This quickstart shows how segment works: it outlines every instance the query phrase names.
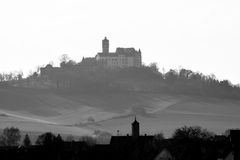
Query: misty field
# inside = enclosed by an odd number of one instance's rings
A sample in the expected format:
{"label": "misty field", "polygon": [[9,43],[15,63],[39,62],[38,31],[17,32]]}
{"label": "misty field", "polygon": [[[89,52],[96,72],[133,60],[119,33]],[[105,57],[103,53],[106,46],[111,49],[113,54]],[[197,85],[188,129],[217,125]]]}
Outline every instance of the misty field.
{"label": "misty field", "polygon": [[198,96],[190,96],[167,94],[141,93],[125,93],[91,94],[83,94],[73,95],[56,93],[46,90],[15,88],[0,88],[0,129],[10,126],[15,126],[26,132],[45,132],[50,131],[55,133],[76,135],[77,136],[92,134],[94,130],[104,130],[116,135],[118,129],[120,134],[124,135],[131,132],[130,126],[135,114],[140,124],[141,130],[141,134],[154,134],[162,131],[166,137],[171,136],[172,131],[178,127],[186,125],[198,125],[203,127],[218,134],[222,133],[227,129],[240,127],[240,101],[236,100],[219,98],[209,98]]}

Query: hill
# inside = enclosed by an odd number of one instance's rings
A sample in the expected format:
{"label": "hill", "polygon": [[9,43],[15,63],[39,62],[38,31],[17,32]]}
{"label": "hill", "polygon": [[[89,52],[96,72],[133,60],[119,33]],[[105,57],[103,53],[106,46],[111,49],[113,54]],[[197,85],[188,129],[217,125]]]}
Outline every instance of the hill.
{"label": "hill", "polygon": [[130,133],[130,124],[133,119],[133,115],[137,115],[137,119],[140,121],[142,134],[153,134],[162,131],[166,136],[170,136],[173,130],[184,125],[198,125],[208,129],[217,133],[221,133],[230,128],[236,128],[240,127],[239,123],[240,119],[240,100],[238,100],[199,96],[167,93],[134,92],[102,93],[88,93],[70,94],[55,92],[51,90],[35,89],[15,87],[0,87],[0,129],[9,126],[14,126],[18,127],[22,130],[32,132],[45,132],[50,131],[55,133],[79,135],[93,134],[93,130],[104,130],[114,134],[120,129],[120,134]]}
{"label": "hill", "polygon": [[92,65],[86,65],[85,63],[73,64],[69,62],[61,67],[54,67],[49,64],[46,67],[42,68],[40,73],[35,72],[26,79],[21,81],[15,80],[4,82],[0,82],[0,86],[5,84],[6,85],[23,86],[33,88],[46,88],[56,90],[59,92],[71,94],[88,93],[106,93],[139,92],[178,94],[202,96],[206,96],[222,98],[240,99],[240,89],[238,85],[233,85],[229,80],[219,80],[213,75],[203,75],[202,73],[196,72],[186,69],[172,70],[172,69],[165,73],[160,73],[155,63],[148,66],[119,68],[112,68],[106,67],[100,64]]}

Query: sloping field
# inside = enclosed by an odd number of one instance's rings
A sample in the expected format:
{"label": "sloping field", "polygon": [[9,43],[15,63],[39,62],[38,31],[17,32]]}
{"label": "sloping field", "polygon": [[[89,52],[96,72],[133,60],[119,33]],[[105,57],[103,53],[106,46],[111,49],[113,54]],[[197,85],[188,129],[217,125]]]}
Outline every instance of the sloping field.
{"label": "sloping field", "polygon": [[240,100],[235,100],[201,97],[177,95],[142,93],[128,93],[94,94],[67,95],[54,93],[47,90],[28,89],[18,88],[0,88],[0,129],[9,126],[14,126],[18,127],[22,130],[32,132],[45,132],[50,131],[56,133],[78,135],[92,134],[93,130],[99,129],[108,131],[115,135],[119,129],[121,134],[126,134],[130,132],[130,124],[133,120],[135,114],[141,125],[141,134],[152,134],[162,132],[169,137],[174,129],[186,125],[198,125],[208,129],[217,133],[221,133],[230,128],[240,128]]}

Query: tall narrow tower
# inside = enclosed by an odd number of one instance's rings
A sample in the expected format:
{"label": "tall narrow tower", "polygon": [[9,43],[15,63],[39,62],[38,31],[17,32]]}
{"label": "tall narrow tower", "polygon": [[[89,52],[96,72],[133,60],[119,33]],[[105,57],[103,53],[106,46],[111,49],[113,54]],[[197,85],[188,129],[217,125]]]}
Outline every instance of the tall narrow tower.
{"label": "tall narrow tower", "polygon": [[136,116],[135,119],[133,123],[132,124],[132,137],[134,138],[138,138],[139,136],[140,128],[139,127],[139,123],[136,119]]}
{"label": "tall narrow tower", "polygon": [[109,40],[105,37],[102,41],[102,53],[109,53]]}

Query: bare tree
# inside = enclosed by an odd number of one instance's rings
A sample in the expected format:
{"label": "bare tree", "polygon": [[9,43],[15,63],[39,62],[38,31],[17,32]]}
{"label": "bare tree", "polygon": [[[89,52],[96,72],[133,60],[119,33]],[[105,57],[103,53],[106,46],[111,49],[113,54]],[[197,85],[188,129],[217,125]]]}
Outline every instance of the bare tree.
{"label": "bare tree", "polygon": [[38,145],[47,145],[47,146],[52,144],[56,142],[56,137],[53,133],[49,132],[45,132],[47,133],[42,134],[37,138],[36,143]]}
{"label": "bare tree", "polygon": [[23,76],[23,72],[21,71],[19,71],[17,75],[17,80],[22,80]]}
{"label": "bare tree", "polygon": [[3,82],[5,80],[4,75],[3,73],[0,73],[0,82]]}
{"label": "bare tree", "polygon": [[159,69],[157,63],[151,63],[149,66],[154,73],[158,73],[159,71]]}
{"label": "bare tree", "polygon": [[62,54],[64,55],[61,55],[60,59],[60,63],[67,63],[70,59],[68,55],[66,54]]}
{"label": "bare tree", "polygon": [[1,139],[1,145],[6,146],[14,146],[18,145],[18,141],[19,142],[21,137],[20,130],[18,128],[12,127],[10,128],[5,128],[3,131],[3,133],[0,139]]}
{"label": "bare tree", "polygon": [[205,129],[200,128],[202,127],[196,126],[191,126],[189,127],[186,126],[176,129],[174,133],[173,134],[173,138],[176,139],[208,139],[214,136],[214,133],[210,132]]}

